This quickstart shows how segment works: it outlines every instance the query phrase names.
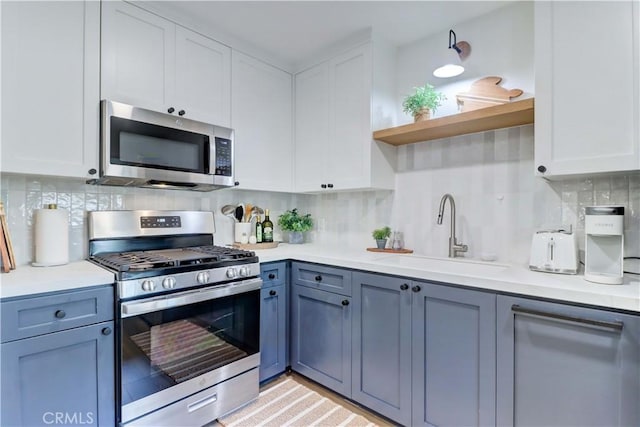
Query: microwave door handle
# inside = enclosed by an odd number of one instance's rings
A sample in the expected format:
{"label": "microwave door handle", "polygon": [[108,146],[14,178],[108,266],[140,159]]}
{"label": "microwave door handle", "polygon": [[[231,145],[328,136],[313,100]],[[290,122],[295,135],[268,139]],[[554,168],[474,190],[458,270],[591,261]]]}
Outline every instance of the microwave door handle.
{"label": "microwave door handle", "polygon": [[237,284],[229,284],[216,286],[212,288],[183,292],[176,294],[163,297],[157,297],[139,301],[134,301],[122,303],[121,308],[121,318],[125,318],[133,316],[187,305],[237,294],[259,289],[262,284],[262,280],[258,278],[241,282]]}

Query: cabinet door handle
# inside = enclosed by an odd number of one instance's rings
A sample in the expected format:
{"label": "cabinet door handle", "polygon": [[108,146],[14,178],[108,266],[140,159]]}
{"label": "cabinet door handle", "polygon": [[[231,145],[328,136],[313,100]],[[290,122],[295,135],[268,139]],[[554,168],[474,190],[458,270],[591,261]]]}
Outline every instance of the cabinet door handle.
{"label": "cabinet door handle", "polygon": [[331,184],[327,184],[328,189],[329,188],[333,188],[334,186],[334,185],[330,183]]}
{"label": "cabinet door handle", "polygon": [[269,294],[270,296],[274,296],[278,293],[274,290],[270,290]]}
{"label": "cabinet door handle", "polygon": [[420,292],[421,288],[420,286],[416,285],[412,287],[412,291],[418,293],[416,292]]}
{"label": "cabinet door handle", "polygon": [[400,287],[401,291],[402,289],[403,291],[408,289],[409,287],[406,283],[404,285],[403,283]]}
{"label": "cabinet door handle", "polygon": [[179,116],[184,116],[186,113],[186,111],[184,110],[180,110],[178,113]]}
{"label": "cabinet door handle", "polygon": [[326,189],[327,187],[327,185],[325,184],[321,184],[321,188]]}
{"label": "cabinet door handle", "polygon": [[94,168],[92,168],[88,170],[88,173],[91,175],[95,175],[97,172],[98,171]]}
{"label": "cabinet door handle", "polygon": [[322,281],[322,277],[321,275],[317,275],[316,277],[315,275],[315,281],[319,282]]}
{"label": "cabinet door handle", "polygon": [[538,172],[543,173],[545,173],[547,169],[544,165],[539,165],[537,168]]}
{"label": "cabinet door handle", "polygon": [[270,280],[274,280],[276,276],[274,275],[276,274],[270,273],[268,276],[268,277]]}
{"label": "cabinet door handle", "polygon": [[63,310],[57,310],[54,315],[55,315],[55,317],[59,319],[63,319],[66,315],[66,312]]}
{"label": "cabinet door handle", "polygon": [[175,110],[175,108],[173,107],[169,107],[171,108],[168,108],[167,112],[170,114],[172,114]]}
{"label": "cabinet door handle", "polygon": [[540,310],[525,308],[515,304],[510,309],[515,313],[548,318],[582,324],[584,325],[609,329],[616,331],[622,331],[624,323],[620,321],[611,322],[585,318]]}
{"label": "cabinet door handle", "polygon": [[107,327],[106,327],[101,330],[102,335],[106,335],[104,336],[110,335],[112,331],[111,328]]}
{"label": "cabinet door handle", "polygon": [[349,300],[346,300],[346,299],[342,301],[341,304],[346,307],[347,306],[349,305]]}

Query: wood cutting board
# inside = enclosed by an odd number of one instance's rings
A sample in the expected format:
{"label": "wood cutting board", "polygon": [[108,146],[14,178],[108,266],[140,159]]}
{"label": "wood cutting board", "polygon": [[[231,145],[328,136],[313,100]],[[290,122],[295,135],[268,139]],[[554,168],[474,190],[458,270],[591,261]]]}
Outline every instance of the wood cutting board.
{"label": "wood cutting board", "polygon": [[365,250],[372,252],[383,252],[387,253],[406,254],[413,253],[413,250],[407,249],[390,249],[384,248],[386,249],[372,248],[368,248]]}
{"label": "wood cutting board", "polygon": [[478,80],[472,84],[468,92],[460,93],[456,95],[457,101],[460,108],[460,112],[464,112],[471,111],[487,107],[509,103],[511,99],[522,95],[523,91],[520,89],[514,89],[508,90],[498,85],[503,79],[497,76],[490,76]]}
{"label": "wood cutting board", "polygon": [[246,250],[259,250],[276,248],[278,246],[279,242],[269,242],[267,243],[246,244],[238,243],[234,243],[231,245],[235,248]]}

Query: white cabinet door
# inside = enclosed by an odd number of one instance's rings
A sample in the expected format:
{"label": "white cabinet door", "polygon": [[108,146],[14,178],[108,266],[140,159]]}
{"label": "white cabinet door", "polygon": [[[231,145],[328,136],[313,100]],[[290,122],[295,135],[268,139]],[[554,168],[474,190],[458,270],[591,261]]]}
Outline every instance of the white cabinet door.
{"label": "white cabinet door", "polygon": [[329,63],[330,101],[330,109],[329,156],[327,166],[328,174],[327,181],[335,190],[363,188],[370,185],[371,156],[371,146],[372,142],[370,113],[371,103],[371,83],[372,71],[371,48],[369,44],[349,51],[332,59]]}
{"label": "white cabinet door", "polygon": [[[102,3],[102,55],[101,98],[122,102],[140,107],[165,112],[169,107],[175,91],[175,24],[130,4],[122,2],[107,1]],[[177,110],[179,106],[172,106]]]}
{"label": "white cabinet door", "polygon": [[7,172],[79,177],[90,177],[89,170],[98,168],[99,68],[100,12],[98,2],[1,2],[2,27],[2,171]]}
{"label": "white cabinet door", "polygon": [[535,155],[537,174],[545,177],[602,172],[640,170],[640,133],[639,129],[640,69],[639,5],[637,1],[603,2],[535,2],[536,110],[535,130],[536,134]]}
{"label": "white cabinet door", "polygon": [[295,161],[294,165],[295,175],[295,190],[299,192],[320,191],[322,185],[326,185],[328,176],[326,164],[327,163],[329,147],[329,66],[327,62],[295,75]]}
{"label": "white cabinet door", "polygon": [[241,189],[276,191],[288,192],[292,190],[292,162],[293,158],[292,125],[292,75],[241,53],[234,51],[232,65],[232,124],[235,131],[235,176]]}
{"label": "white cabinet door", "polygon": [[231,51],[228,47],[128,3],[113,1],[102,2],[102,98],[162,112],[169,112],[192,119],[228,127],[230,123]]}
{"label": "white cabinet door", "polygon": [[228,47],[180,26],[176,26],[175,96],[175,108],[185,109],[185,117],[222,126],[229,127],[231,120],[230,114],[231,92],[231,49]]}

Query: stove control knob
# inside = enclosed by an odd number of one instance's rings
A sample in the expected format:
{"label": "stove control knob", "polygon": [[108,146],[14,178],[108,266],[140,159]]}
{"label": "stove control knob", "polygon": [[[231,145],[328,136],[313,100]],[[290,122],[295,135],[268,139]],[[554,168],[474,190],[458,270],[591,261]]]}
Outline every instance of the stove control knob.
{"label": "stove control knob", "polygon": [[198,273],[196,278],[199,284],[207,284],[209,281],[210,276],[208,272],[204,271],[206,272],[200,272]]}
{"label": "stove control knob", "polygon": [[239,272],[239,276],[242,277],[247,277],[249,275],[249,271],[247,267],[240,267]]}
{"label": "stove control knob", "polygon": [[162,285],[164,289],[172,289],[175,287],[176,283],[176,279],[172,277],[168,277],[164,279],[163,278]]}
{"label": "stove control knob", "polygon": [[144,280],[142,283],[142,289],[145,291],[151,291],[155,290],[155,284],[153,280]]}
{"label": "stove control knob", "polygon": [[227,268],[226,274],[227,278],[233,279],[234,278],[235,278],[237,273],[235,268],[229,268],[228,270]]}

